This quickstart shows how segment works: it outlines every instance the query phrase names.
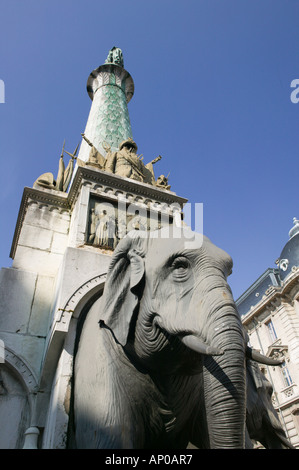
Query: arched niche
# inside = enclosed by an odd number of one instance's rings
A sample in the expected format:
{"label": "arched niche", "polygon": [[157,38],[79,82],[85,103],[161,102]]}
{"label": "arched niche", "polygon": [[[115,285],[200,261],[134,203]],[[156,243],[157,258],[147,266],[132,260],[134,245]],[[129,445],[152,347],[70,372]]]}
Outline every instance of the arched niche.
{"label": "arched niche", "polygon": [[29,367],[20,356],[16,354],[13,350],[6,346],[4,361],[0,363],[0,420],[2,431],[0,434],[0,449],[19,449],[23,447],[25,438],[25,433],[28,428],[33,425],[36,394],[38,389],[37,381],[33,373]]}
{"label": "arched niche", "polygon": [[73,363],[78,339],[83,322],[88,311],[93,303],[101,297],[106,279],[106,273],[91,279],[79,287],[73,294],[66,303],[62,311],[59,321],[53,326],[45,358],[41,379],[41,388],[44,392],[38,405],[39,410],[47,406],[48,409],[42,443],[42,447],[48,449],[59,449],[66,448],[67,442],[67,435],[70,416],[70,410],[72,391]]}

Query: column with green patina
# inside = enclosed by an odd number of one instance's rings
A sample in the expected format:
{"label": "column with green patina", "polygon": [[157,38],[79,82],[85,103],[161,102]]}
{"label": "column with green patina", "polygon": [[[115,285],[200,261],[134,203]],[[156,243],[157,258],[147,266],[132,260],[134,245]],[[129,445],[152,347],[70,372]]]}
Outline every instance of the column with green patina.
{"label": "column with green patina", "polygon": [[[92,104],[84,133],[86,137],[101,154],[105,156],[106,153],[105,148],[110,147],[112,151],[116,151],[122,141],[128,138],[132,138],[132,133],[127,103],[132,99],[134,91],[134,83],[130,74],[124,69],[123,65],[122,51],[118,48],[113,48],[109,52],[106,62],[93,71],[90,75],[87,82],[87,91],[92,101]],[[90,147],[83,139],[78,157],[84,161],[88,160]]]}

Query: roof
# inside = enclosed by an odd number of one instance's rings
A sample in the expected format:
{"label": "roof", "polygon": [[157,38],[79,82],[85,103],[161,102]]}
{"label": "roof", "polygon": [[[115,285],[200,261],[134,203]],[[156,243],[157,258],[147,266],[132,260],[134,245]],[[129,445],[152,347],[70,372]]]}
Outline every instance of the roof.
{"label": "roof", "polygon": [[277,261],[277,268],[269,268],[244,292],[236,301],[237,309],[241,317],[242,317],[248,313],[252,307],[256,306],[267,293],[267,291],[271,286],[276,287],[283,286],[288,277],[299,267],[299,220],[295,218],[293,220],[294,225],[288,234],[290,238],[282,250],[280,257]]}
{"label": "roof", "polygon": [[276,287],[281,285],[279,274],[279,269],[275,268],[269,268],[236,300],[237,309],[241,317],[248,313],[251,308],[258,304],[263,297],[268,289],[273,286]]}

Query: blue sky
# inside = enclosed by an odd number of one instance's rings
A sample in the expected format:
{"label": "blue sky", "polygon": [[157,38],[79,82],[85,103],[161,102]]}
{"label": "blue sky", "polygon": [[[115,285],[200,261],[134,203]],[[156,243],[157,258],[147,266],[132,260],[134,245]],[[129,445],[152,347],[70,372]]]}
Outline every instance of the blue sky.
{"label": "blue sky", "polygon": [[287,240],[293,217],[299,217],[298,195],[299,105],[291,102],[291,81],[299,78],[299,2],[295,0],[153,0],[149,2],[137,0],[115,0],[111,2],[99,0],[0,0],[1,14],[0,49],[0,78],[5,84],[5,103],[0,103],[0,210],[2,230],[0,249],[0,267],[11,267],[10,249],[24,186],[31,186],[39,175],[48,171],[57,174],[59,156],[65,138],[67,151],[74,150],[85,127],[91,103],[86,91],[86,83],[90,72],[104,62],[110,48],[116,45],[123,50],[125,66],[132,76],[135,84],[135,94],[129,105],[133,136],[146,163],[161,153],[163,157],[156,168],[159,173],[170,174],[171,189],[191,203],[204,203],[204,233],[233,257],[234,269],[229,281],[236,299],[269,267],[275,267],[275,262]]}

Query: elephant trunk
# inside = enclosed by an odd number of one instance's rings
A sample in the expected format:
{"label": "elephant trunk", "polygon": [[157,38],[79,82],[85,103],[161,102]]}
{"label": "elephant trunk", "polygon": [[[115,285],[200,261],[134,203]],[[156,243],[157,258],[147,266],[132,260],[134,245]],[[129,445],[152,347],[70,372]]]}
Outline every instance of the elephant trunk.
{"label": "elephant trunk", "polygon": [[215,356],[203,356],[203,371],[204,389],[209,439],[209,448],[245,448],[246,397],[246,385],[245,346],[241,321],[232,301],[226,305],[216,310],[215,314],[210,317],[211,322],[210,327],[209,343],[223,351],[223,355]]}

